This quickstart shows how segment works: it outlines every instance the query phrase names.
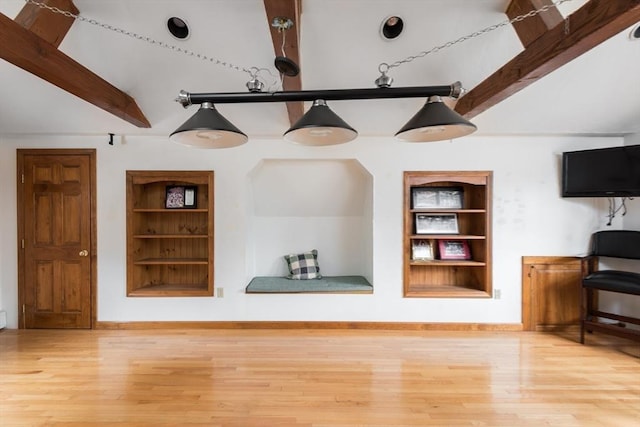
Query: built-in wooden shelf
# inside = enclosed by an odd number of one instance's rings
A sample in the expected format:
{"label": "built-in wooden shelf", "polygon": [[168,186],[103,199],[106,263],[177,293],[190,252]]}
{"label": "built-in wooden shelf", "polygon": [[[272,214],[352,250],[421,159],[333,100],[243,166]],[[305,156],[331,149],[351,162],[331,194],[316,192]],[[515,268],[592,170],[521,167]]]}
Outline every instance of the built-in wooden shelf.
{"label": "built-in wooden shelf", "polygon": [[456,266],[477,267],[486,267],[486,262],[482,262],[470,260],[411,260],[409,265],[416,266],[422,266],[426,267],[433,266],[439,266],[452,267]]}
{"label": "built-in wooden shelf", "polygon": [[436,298],[487,298],[491,295],[484,290],[468,288],[455,283],[450,285],[423,285],[425,286],[415,285],[410,293],[405,296],[407,297]]}
{"label": "built-in wooden shelf", "polygon": [[206,258],[149,258],[147,259],[141,259],[134,262],[135,265],[202,265],[208,265],[208,259]]}
{"label": "built-in wooden shelf", "polygon": [[419,240],[426,240],[430,239],[437,240],[457,240],[464,239],[468,240],[471,239],[482,240],[487,238],[483,235],[475,235],[463,234],[465,235],[457,234],[456,235],[450,234],[431,234],[427,235],[423,234],[422,235],[416,234],[410,235],[410,239]]}
{"label": "built-in wooden shelf", "polygon": [[[492,296],[491,265],[491,198],[492,172],[488,171],[410,171],[404,173],[404,222],[403,257],[404,297],[487,298]],[[455,218],[457,231],[446,229],[447,233],[438,234],[421,231],[415,222],[429,215],[436,217],[443,215]],[[469,259],[442,259],[438,249],[442,241],[462,241],[468,249]],[[445,207],[429,205],[440,191],[461,196],[460,202],[453,203],[448,199]],[[432,259],[413,259],[413,246],[425,242],[430,248]],[[429,203],[414,203],[414,192],[424,198]],[[433,231],[440,232],[436,227]]]}
{"label": "built-in wooden shelf", "polygon": [[152,285],[148,285],[137,289],[131,292],[130,296],[150,297],[163,296],[168,296],[166,297],[174,296],[178,293],[182,296],[209,296],[208,286],[198,283],[180,283],[172,284],[164,283],[166,284]]}
{"label": "built-in wooden shelf", "polygon": [[208,235],[183,234],[171,234],[163,235],[153,234],[151,235],[134,235],[133,238],[138,239],[208,239]]}
{"label": "built-in wooden shelf", "polygon": [[[486,210],[482,209],[438,209],[437,212],[440,213],[458,213],[471,214],[475,213],[480,214],[486,214]],[[435,213],[434,209],[410,209],[409,211],[413,213]]]}
{"label": "built-in wooden shelf", "polygon": [[140,208],[136,208],[132,210],[132,212],[141,213],[153,213],[172,214],[181,213],[179,214],[192,213],[197,213],[208,212],[208,209],[170,209],[162,208],[158,209],[156,208],[152,209]]}
{"label": "built-in wooden shelf", "polygon": [[[127,296],[213,296],[214,222],[213,171],[127,171]],[[195,206],[180,208],[166,207],[167,188],[174,186],[195,187]]]}

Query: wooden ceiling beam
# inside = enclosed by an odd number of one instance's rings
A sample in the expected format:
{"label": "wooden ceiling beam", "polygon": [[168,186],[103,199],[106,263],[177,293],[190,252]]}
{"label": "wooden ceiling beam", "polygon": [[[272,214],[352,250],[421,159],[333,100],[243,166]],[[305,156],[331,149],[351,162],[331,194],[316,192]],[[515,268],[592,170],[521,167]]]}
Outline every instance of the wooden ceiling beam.
{"label": "wooden ceiling beam", "polygon": [[[282,35],[276,28],[271,25],[275,17],[285,17],[292,20],[294,24],[292,29],[286,30],[285,45],[284,49],[287,57],[300,66],[299,42],[301,19],[301,0],[264,0],[265,9],[267,17],[267,24],[269,27],[275,55],[282,56]],[[303,102],[286,102],[290,124],[293,125],[302,117],[304,110]],[[302,89],[301,78],[301,72],[297,76],[293,77],[283,76],[283,90],[288,91],[298,91]]]}
{"label": "wooden ceiling beam", "polygon": [[563,17],[553,4],[552,0],[511,0],[506,10],[506,13],[510,20],[543,7],[549,6],[550,8],[546,11],[520,21],[513,23],[513,27],[521,41],[525,47],[552,28],[559,24],[563,21]]}
{"label": "wooden ceiling beam", "polygon": [[472,118],[502,101],[579,56],[624,30],[640,20],[640,0],[591,0],[565,20],[534,40],[518,55],[470,91],[457,102],[455,110],[466,118]]}
{"label": "wooden ceiling beam", "polygon": [[[74,17],[68,17],[62,14],[56,13],[31,3],[26,3],[14,20],[18,24],[45,40],[54,46],[58,47],[75,21]],[[80,12],[71,0],[40,0],[41,3],[51,7],[55,7],[61,10],[68,11],[75,15]]]}
{"label": "wooden ceiling beam", "polygon": [[[151,126],[134,99],[60,51],[55,46],[4,15],[0,13],[0,58],[1,58],[22,69],[130,123],[142,128],[150,128]],[[52,34],[56,31],[43,30],[47,34]],[[43,20],[38,26],[46,26]]]}

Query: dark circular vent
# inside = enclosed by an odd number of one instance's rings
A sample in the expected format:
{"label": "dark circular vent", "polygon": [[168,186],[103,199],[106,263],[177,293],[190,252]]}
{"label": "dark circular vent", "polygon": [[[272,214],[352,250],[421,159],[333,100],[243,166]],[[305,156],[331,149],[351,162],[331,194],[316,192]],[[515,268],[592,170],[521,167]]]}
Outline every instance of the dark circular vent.
{"label": "dark circular vent", "polygon": [[381,32],[383,37],[389,40],[397,38],[403,31],[404,25],[402,18],[395,16],[391,16],[382,21]]}
{"label": "dark circular vent", "polygon": [[167,27],[170,33],[175,37],[182,40],[186,39],[189,35],[189,29],[187,23],[183,19],[176,17],[170,17],[167,22]]}

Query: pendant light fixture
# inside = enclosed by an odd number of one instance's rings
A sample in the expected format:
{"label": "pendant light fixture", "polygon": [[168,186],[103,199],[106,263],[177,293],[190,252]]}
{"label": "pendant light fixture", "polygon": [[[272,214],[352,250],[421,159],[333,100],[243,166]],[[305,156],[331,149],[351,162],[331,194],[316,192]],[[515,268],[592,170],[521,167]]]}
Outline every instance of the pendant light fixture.
{"label": "pendant light fixture", "polygon": [[[498,29],[507,24],[521,21],[538,15],[569,0],[556,0],[553,5],[547,4],[499,24],[495,24],[478,31],[397,61],[391,64],[381,63],[378,68],[382,75],[376,80],[377,89],[356,89],[301,91],[289,91],[262,93],[263,84],[256,77],[262,69],[255,67],[248,69],[214,58],[164,43],[160,43],[149,37],[139,37],[136,33],[127,31],[92,20],[91,22],[110,30],[176,51],[232,69],[247,72],[253,79],[247,84],[250,94],[230,93],[213,93],[191,94],[182,90],[176,100],[186,107],[193,104],[201,104],[199,111],[169,136],[171,140],[188,146],[214,148],[232,147],[246,143],[249,138],[215,110],[214,103],[280,102],[303,101],[315,101],[309,113],[319,106],[321,101],[334,100],[377,99],[420,97],[430,97],[425,105],[395,136],[399,139],[412,142],[424,142],[450,139],[468,135],[478,128],[446,106],[439,97],[458,98],[462,93],[460,81],[448,86],[435,86],[413,87],[390,89],[392,79],[385,74],[391,69]],[[289,18],[276,17],[272,23],[282,34],[282,56],[277,57],[274,65],[284,76],[296,76],[299,72],[299,66],[285,56],[285,31],[294,24]],[[338,127],[324,125],[325,130],[343,134],[342,138],[337,138],[334,143],[345,142],[354,138],[358,133],[331,112],[342,123]],[[176,17],[170,19],[176,38],[187,38],[188,30],[184,21]],[[395,34],[384,34],[394,26],[398,35],[403,27],[400,17],[394,16],[384,21],[388,28],[383,28],[383,35],[386,39]],[[284,134],[288,139],[295,140],[300,131],[307,128],[299,125],[300,121]],[[73,13],[56,8],[49,8],[52,12],[81,18]],[[630,38],[639,39],[638,28],[634,27]],[[43,7],[49,7],[40,3],[34,3]]]}
{"label": "pendant light fixture", "polygon": [[410,142],[428,142],[451,139],[461,137],[469,134],[475,131],[477,127],[444,104],[440,96],[430,96],[425,104],[395,135],[399,140]]}
{"label": "pendant light fixture", "polygon": [[338,116],[329,108],[324,100],[319,99],[314,101],[312,106],[284,135],[284,139],[293,142],[304,145],[316,146],[341,144],[351,141],[357,137],[357,132]]}
{"label": "pendant light fixture", "polygon": [[169,140],[188,146],[200,148],[227,148],[245,144],[249,138],[241,131],[219,113],[212,102],[202,102],[198,111],[180,127],[170,135]]}
{"label": "pendant light fixture", "polygon": [[170,139],[191,146],[213,148],[224,148],[244,144],[247,140],[247,136],[227,120],[214,108],[214,104],[313,101],[313,106],[283,135],[286,140],[306,145],[317,146],[338,144],[348,142],[356,138],[358,133],[327,106],[326,101],[345,100],[407,98],[428,98],[427,104],[396,134],[397,139],[413,142],[425,142],[451,139],[467,135],[476,130],[476,126],[452,110],[442,102],[441,97],[459,98],[463,91],[460,81],[446,86],[429,86],[390,88],[391,79],[383,74],[377,81],[378,88],[344,89],[270,92],[262,92],[252,79],[249,93],[190,93],[182,90],[176,100],[186,108],[194,104],[201,104],[199,111],[171,135]]}

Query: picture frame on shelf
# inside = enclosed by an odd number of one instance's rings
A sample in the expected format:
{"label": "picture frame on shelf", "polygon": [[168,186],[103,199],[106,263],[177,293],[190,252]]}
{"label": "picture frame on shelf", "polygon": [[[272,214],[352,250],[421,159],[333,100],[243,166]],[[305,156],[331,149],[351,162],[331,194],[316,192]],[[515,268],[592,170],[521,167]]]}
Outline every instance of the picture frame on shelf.
{"label": "picture frame on shelf", "polygon": [[459,234],[457,214],[453,213],[434,214],[428,213],[415,213],[415,230],[416,234]]}
{"label": "picture frame on shelf", "polygon": [[429,261],[435,259],[435,245],[433,240],[413,240],[412,243],[412,252],[411,259],[415,261]]}
{"label": "picture frame on shelf", "polygon": [[439,240],[439,255],[440,259],[445,260],[471,260],[471,253],[469,245],[466,240]]}
{"label": "picture frame on shelf", "polygon": [[165,209],[195,209],[197,206],[197,186],[180,186],[172,185],[166,187],[165,204]]}
{"label": "picture frame on shelf", "polygon": [[412,207],[415,209],[463,209],[463,196],[464,192],[462,187],[411,187],[412,203]]}

